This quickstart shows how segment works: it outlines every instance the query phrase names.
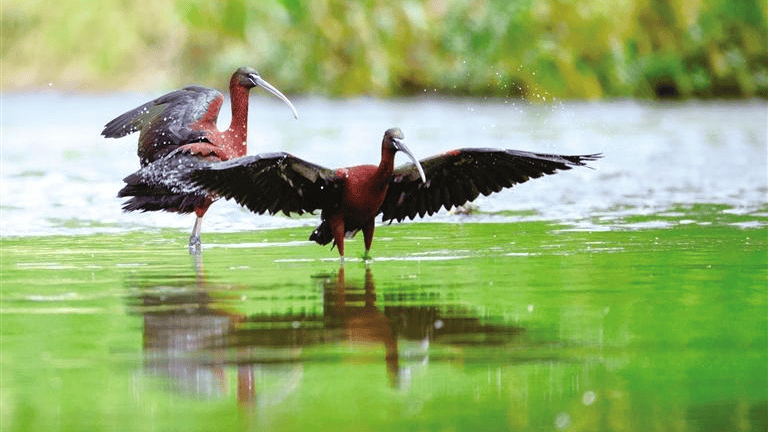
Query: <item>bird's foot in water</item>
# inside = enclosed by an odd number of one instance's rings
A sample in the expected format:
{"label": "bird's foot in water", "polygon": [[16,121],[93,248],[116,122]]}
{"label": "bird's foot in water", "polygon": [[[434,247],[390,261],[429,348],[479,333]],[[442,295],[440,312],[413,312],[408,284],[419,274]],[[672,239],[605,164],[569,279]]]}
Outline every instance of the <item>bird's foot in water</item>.
{"label": "bird's foot in water", "polygon": [[367,263],[371,262],[373,259],[371,255],[370,256],[369,251],[366,251],[361,257],[362,260]]}
{"label": "bird's foot in water", "polygon": [[193,255],[200,255],[201,253],[201,241],[200,237],[196,235],[191,235],[189,241],[189,253]]}

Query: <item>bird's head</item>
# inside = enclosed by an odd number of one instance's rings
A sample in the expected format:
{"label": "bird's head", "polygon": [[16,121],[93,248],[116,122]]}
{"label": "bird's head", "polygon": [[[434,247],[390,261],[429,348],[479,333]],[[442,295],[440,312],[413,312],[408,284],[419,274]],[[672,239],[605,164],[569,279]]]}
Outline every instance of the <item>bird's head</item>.
{"label": "bird's head", "polygon": [[254,68],[244,66],[246,67],[241,67],[233,74],[232,81],[238,85],[250,89],[257,86],[269,92],[287,104],[293,112],[295,118],[298,118],[298,114],[295,108],[288,98],[273,86],[264,80]]}
{"label": "bird's head", "polygon": [[423,182],[426,183],[426,176],[420,163],[411,152],[404,143],[404,135],[399,128],[391,128],[386,131],[384,135],[383,144],[386,149],[394,153],[401,151],[407,155],[413,162]]}

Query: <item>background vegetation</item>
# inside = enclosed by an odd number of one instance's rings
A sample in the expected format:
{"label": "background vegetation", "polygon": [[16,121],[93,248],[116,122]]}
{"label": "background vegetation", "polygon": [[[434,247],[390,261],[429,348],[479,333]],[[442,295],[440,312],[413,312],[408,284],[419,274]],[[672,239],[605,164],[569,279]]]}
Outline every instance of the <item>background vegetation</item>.
{"label": "background vegetation", "polygon": [[268,80],[287,92],[342,96],[361,94],[383,96],[437,92],[444,94],[576,98],[629,97],[768,97],[767,1],[760,0],[437,0],[229,0],[214,2],[191,0],[3,0],[2,5],[2,91],[23,90],[51,86],[61,91],[167,88],[192,82],[221,87],[235,67],[246,64],[257,67]]}

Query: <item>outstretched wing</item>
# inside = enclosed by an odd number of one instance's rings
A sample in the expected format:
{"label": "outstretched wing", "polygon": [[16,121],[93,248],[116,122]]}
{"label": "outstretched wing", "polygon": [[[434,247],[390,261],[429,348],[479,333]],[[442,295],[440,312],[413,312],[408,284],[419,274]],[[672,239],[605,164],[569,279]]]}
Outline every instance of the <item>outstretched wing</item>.
{"label": "outstretched wing", "polygon": [[119,138],[135,132],[140,131],[138,152],[143,166],[154,160],[164,157],[181,145],[205,140],[206,132],[200,130],[201,120],[209,122],[208,127],[214,126],[223,101],[223,95],[215,90],[199,86],[190,86],[167,94],[123,114],[106,124],[101,134],[108,138]]}
{"label": "outstretched wing", "polygon": [[191,172],[188,177],[190,182],[228,199],[233,199],[253,212],[274,214],[281,211],[285,214],[311,212],[318,209],[330,208],[340,203],[343,190],[343,185],[336,171],[313,164],[283,152],[243,157],[213,164],[208,167]]}
{"label": "outstretched wing", "polygon": [[471,148],[452,151],[420,161],[428,180],[423,184],[414,165],[410,164],[403,165],[394,171],[385,200],[380,209],[384,220],[394,220],[401,221],[406,218],[413,219],[417,216],[431,215],[439,211],[441,207],[449,209],[453,206],[459,206],[475,199],[481,194],[487,195],[546,174],[552,174],[559,170],[567,170],[574,166],[583,166],[585,162],[598,159],[601,154],[573,156],[541,154],[515,150],[506,150]]}

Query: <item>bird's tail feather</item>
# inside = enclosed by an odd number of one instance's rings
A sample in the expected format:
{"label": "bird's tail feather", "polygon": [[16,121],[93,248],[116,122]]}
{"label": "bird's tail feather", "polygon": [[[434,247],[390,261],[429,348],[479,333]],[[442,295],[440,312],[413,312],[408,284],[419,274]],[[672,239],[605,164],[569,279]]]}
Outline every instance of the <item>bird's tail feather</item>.
{"label": "bird's tail feather", "polygon": [[321,245],[326,245],[334,240],[331,225],[327,220],[322,220],[321,224],[313,231],[308,240],[314,241]]}
{"label": "bird's tail feather", "polygon": [[166,188],[159,187],[155,187],[145,184],[140,183],[136,184],[128,184],[119,191],[118,197],[132,197],[123,203],[123,210],[127,212],[134,211],[166,211],[180,213],[191,213],[197,208],[206,206],[206,201],[210,199],[206,195],[200,194],[185,194],[175,193]]}
{"label": "bird's tail feather", "polygon": [[131,197],[123,205],[123,211],[165,211],[181,213],[189,213],[201,208],[207,208],[214,198],[207,191],[190,183],[187,177],[189,173],[201,167],[208,166],[210,162],[198,156],[183,151],[177,150],[165,157],[154,161],[124,178],[125,185],[118,193],[118,197]]}

